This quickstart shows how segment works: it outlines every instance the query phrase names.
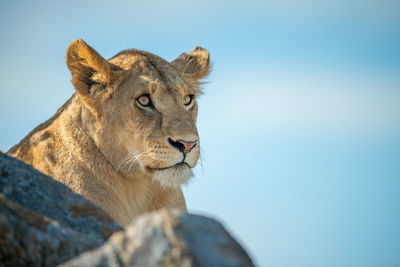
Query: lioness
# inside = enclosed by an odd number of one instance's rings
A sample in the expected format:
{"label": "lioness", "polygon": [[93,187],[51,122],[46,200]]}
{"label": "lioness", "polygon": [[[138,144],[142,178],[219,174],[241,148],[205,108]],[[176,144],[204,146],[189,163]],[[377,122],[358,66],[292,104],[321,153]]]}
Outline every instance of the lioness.
{"label": "lioness", "polygon": [[184,53],[171,62],[149,53],[132,49],[123,51],[107,61],[82,40],[74,40],[67,49],[66,61],[76,92],[57,112],[52,118],[37,127],[17,145],[10,149],[9,154],[31,165],[66,185],[73,190],[91,200],[103,209],[122,226],[127,225],[136,214],[165,207],[187,209],[181,187],[190,177],[200,155],[200,146],[196,123],[198,107],[196,99],[200,92],[201,79],[209,74],[209,52],[199,46],[189,53]]}

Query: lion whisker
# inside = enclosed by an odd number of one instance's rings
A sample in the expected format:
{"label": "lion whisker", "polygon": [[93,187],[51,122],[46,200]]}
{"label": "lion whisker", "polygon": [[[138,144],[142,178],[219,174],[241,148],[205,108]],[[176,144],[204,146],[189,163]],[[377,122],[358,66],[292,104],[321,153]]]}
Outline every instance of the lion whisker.
{"label": "lion whisker", "polygon": [[122,166],[127,164],[128,161],[129,163],[130,158],[130,154],[128,154],[121,162],[118,167],[117,170],[118,171]]}
{"label": "lion whisker", "polygon": [[206,161],[206,157],[204,152],[203,149],[202,149],[200,153],[199,160],[199,162],[202,174],[204,175],[204,168],[203,168],[204,166],[203,161]]}
{"label": "lion whisker", "polygon": [[128,170],[129,173],[134,163],[142,157],[144,153],[145,155],[146,151],[143,152],[133,157],[135,158],[131,158],[134,160],[132,161],[130,166]]}

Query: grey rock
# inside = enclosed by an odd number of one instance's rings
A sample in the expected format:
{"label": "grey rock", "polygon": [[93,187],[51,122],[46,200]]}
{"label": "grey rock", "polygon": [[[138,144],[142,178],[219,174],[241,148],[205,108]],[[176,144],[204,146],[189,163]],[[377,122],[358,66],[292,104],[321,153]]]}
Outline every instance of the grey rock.
{"label": "grey rock", "polygon": [[69,259],[85,251],[96,247],[100,244],[97,240],[86,234],[77,232],[56,222],[46,217],[42,216],[7,199],[4,195],[0,194],[0,266],[54,266]]}
{"label": "grey rock", "polygon": [[221,224],[214,220],[203,216],[191,215],[181,211],[162,210],[157,212],[146,214],[139,217],[122,232],[116,233],[101,247],[84,253],[79,256],[61,265],[65,267],[80,266],[210,266],[254,266],[250,258],[238,243],[230,235]]}
{"label": "grey rock", "polygon": [[72,229],[77,232],[83,233],[100,245],[114,232],[121,229],[113,220],[98,207],[83,197],[73,192],[66,186],[49,177],[30,166],[1,152],[0,153],[0,193],[10,200],[18,204],[39,214],[54,220],[63,225]]}

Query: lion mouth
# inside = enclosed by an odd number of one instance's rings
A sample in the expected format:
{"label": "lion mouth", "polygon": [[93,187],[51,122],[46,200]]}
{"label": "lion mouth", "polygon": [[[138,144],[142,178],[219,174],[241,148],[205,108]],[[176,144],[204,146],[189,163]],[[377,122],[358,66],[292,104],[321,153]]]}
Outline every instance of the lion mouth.
{"label": "lion mouth", "polygon": [[185,162],[181,162],[167,167],[161,168],[155,168],[147,166],[148,169],[157,171],[171,169],[178,169],[184,167],[192,168]]}

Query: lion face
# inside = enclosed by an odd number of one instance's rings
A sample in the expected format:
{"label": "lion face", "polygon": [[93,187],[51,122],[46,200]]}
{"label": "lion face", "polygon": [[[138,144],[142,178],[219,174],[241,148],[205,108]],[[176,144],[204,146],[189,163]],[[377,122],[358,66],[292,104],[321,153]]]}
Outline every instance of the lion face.
{"label": "lion face", "polygon": [[[198,90],[191,88],[179,75],[177,71],[170,69],[168,77],[163,79],[154,66],[148,64],[144,61],[139,75],[131,75],[116,89],[113,97],[108,104],[107,110],[113,110],[123,119],[115,121],[112,126],[115,137],[120,146],[121,151],[126,151],[126,156],[120,160],[119,167],[125,171],[137,171],[138,167],[143,171],[153,175],[161,184],[170,186],[184,183],[191,175],[191,170],[197,163],[200,153],[200,142],[196,127],[197,103]],[[108,125],[112,118],[105,118],[104,123]]]}
{"label": "lion face", "polygon": [[200,153],[200,142],[196,126],[196,120],[198,108],[197,99],[200,93],[199,80],[206,76],[209,70],[209,55],[206,50],[198,47],[193,51],[182,55],[170,63],[156,56],[146,52],[134,50],[127,50],[120,53],[108,61],[104,60],[99,54],[81,40],[77,40],[70,45],[67,54],[67,64],[72,73],[72,81],[85,107],[87,115],[82,117],[87,121],[88,130],[102,153],[114,167],[116,171],[127,174],[140,174],[144,177],[151,177],[163,186],[172,187],[180,185],[188,180],[192,174],[192,168],[196,166]]}

